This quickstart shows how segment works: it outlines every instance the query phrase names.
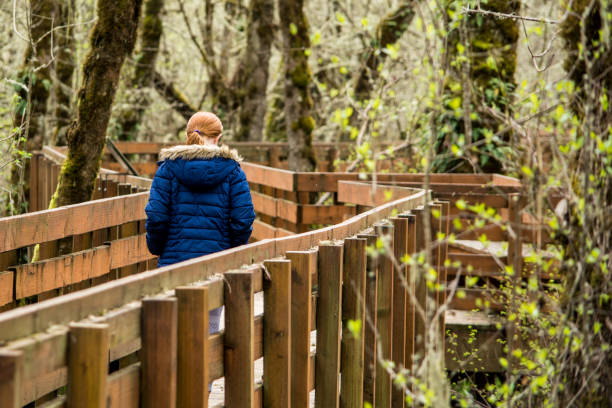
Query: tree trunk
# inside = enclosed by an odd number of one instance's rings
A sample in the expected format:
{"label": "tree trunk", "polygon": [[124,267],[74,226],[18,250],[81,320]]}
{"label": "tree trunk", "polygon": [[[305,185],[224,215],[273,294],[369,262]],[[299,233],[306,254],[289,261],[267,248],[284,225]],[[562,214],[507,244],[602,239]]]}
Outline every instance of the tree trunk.
{"label": "tree trunk", "polygon": [[133,77],[129,81],[129,89],[127,99],[128,108],[120,113],[118,122],[120,133],[119,140],[136,140],[144,113],[151,102],[148,91],[152,83],[163,29],[161,16],[164,0],[145,0],[144,7],[140,47],[136,55]]}
{"label": "tree trunk", "polygon": [[59,146],[65,146],[67,132],[72,119],[72,99],[73,93],[72,80],[75,67],[75,59],[76,47],[73,28],[74,20],[75,0],[63,0],[59,7],[58,20],[55,25],[65,27],[60,30],[56,31],[55,36],[57,39],[57,48],[55,66],[56,81],[55,88],[56,101],[55,114],[55,129],[53,135],[53,144]]}
{"label": "tree trunk", "polygon": [[234,77],[236,80],[237,90],[242,96],[239,105],[239,124],[235,139],[239,141],[259,141],[263,139],[263,133],[267,108],[266,103],[266,93],[268,81],[268,73],[271,48],[275,33],[274,20],[274,0],[251,0],[247,25],[247,47],[244,53],[242,62]]}
{"label": "tree trunk", "polygon": [[313,104],[309,89],[312,81],[312,76],[308,63],[308,58],[304,51],[310,47],[309,32],[309,26],[303,10],[303,0],[279,1],[279,13],[282,24],[282,33],[284,52],[285,74],[285,111],[289,149],[288,161],[290,170],[297,171],[314,171],[316,167],[316,161],[312,145],[312,134],[315,124],[311,112]]}
{"label": "tree trunk", "polygon": [[383,62],[387,54],[381,51],[389,45],[395,44],[399,40],[410,24],[415,14],[414,6],[417,0],[403,0],[397,8],[381,20],[376,29],[376,36],[373,40],[370,48],[362,54],[363,63],[356,77],[354,90],[357,101],[363,103],[369,99],[375,83],[379,76],[378,66]]}
{"label": "tree trunk", "polygon": [[[439,156],[432,162],[432,170],[438,172],[481,172],[494,173],[503,171],[503,162],[511,159],[506,145],[511,135],[509,131],[499,135],[499,141],[495,141],[491,136],[506,126],[504,120],[498,116],[508,117],[512,113],[510,109],[513,92],[516,87],[514,76],[516,68],[516,51],[519,34],[518,21],[513,19],[500,19],[487,15],[463,15],[458,27],[452,29],[448,34],[447,57],[450,62],[446,81],[444,85],[444,104],[436,119],[437,130],[435,150]],[[521,5],[519,0],[490,0],[481,6],[487,10],[507,14],[519,14]],[[448,156],[455,145],[460,148],[466,146],[462,156]],[[469,146],[473,143],[478,143],[476,153]],[[493,115],[492,110],[497,111],[499,115]],[[461,14],[456,10],[456,15]]]}
{"label": "tree trunk", "polygon": [[[610,276],[612,245],[612,172],[610,166],[612,155],[608,146],[612,137],[612,110],[608,105],[612,99],[612,41],[609,36],[612,25],[612,3],[596,0],[564,1],[564,7],[571,7],[571,12],[560,28],[568,53],[563,66],[576,87],[572,94],[571,106],[579,122],[574,141],[582,140],[580,150],[568,155],[571,183],[565,192],[568,199],[567,227],[563,229],[560,243],[564,244],[563,281],[565,286],[561,300],[563,315],[569,322],[566,327],[572,327],[572,337],[580,341],[579,349],[563,348],[556,359],[562,369],[561,380],[564,387],[555,389],[558,406],[612,407],[612,354],[609,349],[612,339],[612,302],[610,298],[612,283]],[[567,337],[557,338],[561,344]]]}
{"label": "tree trunk", "polygon": [[[31,15],[30,40],[25,55],[23,64],[16,81],[22,86],[18,89],[19,102],[13,116],[14,127],[18,129],[17,142],[18,150],[24,150],[30,153],[43,148],[45,134],[45,118],[47,111],[47,101],[51,84],[52,45],[52,38],[50,34],[56,18],[57,6],[56,0],[34,0],[30,1],[31,9]],[[26,201],[29,194],[29,160],[24,159],[20,156],[15,156],[15,161],[11,170],[11,183],[15,190],[11,205],[9,201],[9,214],[26,212]]]}
{"label": "tree trunk", "polygon": [[132,53],[135,41],[142,0],[119,0],[115,1],[97,0],[97,20],[90,37],[91,49],[83,65],[83,84],[77,96],[77,118],[72,124],[67,135],[68,145],[67,157],[61,171],[58,187],[50,204],[50,208],[82,202],[91,199],[95,180],[100,168],[102,154],[113,101],[119,80],[121,69],[126,57]]}

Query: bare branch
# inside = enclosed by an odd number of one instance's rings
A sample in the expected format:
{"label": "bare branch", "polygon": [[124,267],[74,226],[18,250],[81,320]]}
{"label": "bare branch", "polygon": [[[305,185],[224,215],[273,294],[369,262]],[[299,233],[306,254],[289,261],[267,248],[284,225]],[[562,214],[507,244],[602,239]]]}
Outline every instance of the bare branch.
{"label": "bare branch", "polygon": [[484,10],[480,8],[480,4],[476,9],[472,9],[468,7],[462,7],[462,14],[477,14],[493,16],[499,18],[519,20],[534,22],[538,22],[548,24],[560,24],[563,20],[555,20],[544,18],[533,17],[517,15],[518,14],[511,14],[496,12],[488,10]]}

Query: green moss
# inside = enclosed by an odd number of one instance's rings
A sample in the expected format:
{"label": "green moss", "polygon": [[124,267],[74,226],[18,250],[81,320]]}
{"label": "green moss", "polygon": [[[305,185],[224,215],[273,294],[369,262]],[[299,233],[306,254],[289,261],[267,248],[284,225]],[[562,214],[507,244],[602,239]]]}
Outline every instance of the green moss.
{"label": "green moss", "polygon": [[294,86],[303,89],[309,86],[311,82],[312,77],[311,72],[308,66],[304,64],[298,64],[290,73],[291,80]]}
{"label": "green moss", "polygon": [[306,117],[302,117],[291,125],[291,130],[296,131],[301,130],[307,134],[311,134],[315,127],[315,122],[312,116],[308,116]]}

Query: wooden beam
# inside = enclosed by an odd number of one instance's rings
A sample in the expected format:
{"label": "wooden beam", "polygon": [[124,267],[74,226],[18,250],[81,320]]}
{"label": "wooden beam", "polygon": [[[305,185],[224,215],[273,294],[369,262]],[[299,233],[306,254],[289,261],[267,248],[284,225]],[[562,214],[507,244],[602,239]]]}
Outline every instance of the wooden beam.
{"label": "wooden beam", "polygon": [[317,270],[317,251],[307,251],[299,252],[294,251],[286,253],[286,257],[291,261],[291,368],[291,405],[295,407],[303,406],[310,407],[309,394],[313,385],[309,383],[311,371],[315,369],[310,364],[310,338],[312,317],[312,278]]}
{"label": "wooden beam", "polygon": [[45,292],[54,289],[61,288],[79,282],[106,274],[110,271],[110,247],[106,245],[68,255],[33,263],[24,264],[16,266],[15,277],[16,299],[20,299]]}
{"label": "wooden beam", "polygon": [[209,362],[208,351],[209,325],[208,287],[204,286],[200,287],[189,286],[191,287],[179,287],[174,290],[178,301],[178,357],[177,390],[177,407],[207,408],[208,404],[208,386],[209,382],[208,367]]}
{"label": "wooden beam", "polygon": [[254,352],[253,293],[253,276],[251,272],[231,271],[224,274],[226,283],[224,296],[225,300],[224,365],[225,385],[225,406],[240,408],[252,408],[254,396],[254,371],[253,366]]}
{"label": "wooden beam", "polygon": [[74,235],[122,224],[127,222],[141,220],[146,218],[144,208],[148,200],[148,193],[141,193],[123,197],[117,197],[93,201],[54,209],[8,217],[0,219],[0,252],[3,252],[39,243],[51,241]]}
{"label": "wooden beam", "polygon": [[345,243],[343,277],[342,310],[342,319],[343,327],[342,332],[341,363],[342,371],[341,376],[340,407],[363,407],[363,399],[364,358],[365,310],[364,304],[366,284],[366,240],[357,238],[346,238]]}
{"label": "wooden beam", "polygon": [[143,407],[174,408],[176,404],[177,374],[177,326],[178,322],[177,309],[177,300],[173,298],[151,298],[142,300],[142,344],[141,359],[142,363],[141,394]]}
{"label": "wooden beam", "polygon": [[140,394],[140,372],[141,364],[137,363],[113,373],[108,376],[108,408],[139,408]]}
{"label": "wooden beam", "polygon": [[[379,354],[383,361],[392,361],[392,350],[393,328],[392,324],[393,312],[392,296],[388,295],[394,293],[393,289],[394,279],[393,250],[393,226],[388,224],[383,224],[375,227],[378,235],[386,243],[385,252],[381,254],[378,263],[377,298],[376,310],[377,318],[377,330],[380,342],[376,345],[379,349]],[[385,365],[382,361],[377,361],[376,368],[376,389],[374,406],[381,407],[391,407],[391,395],[393,387],[391,375],[387,371]]]}
{"label": "wooden beam", "polygon": [[342,288],[343,262],[343,245],[329,242],[319,245],[318,264],[318,274],[319,296],[317,304],[317,349],[315,371],[316,382],[315,389],[315,408],[339,408],[340,341],[342,327],[341,320]]}
{"label": "wooden beam", "polygon": [[3,398],[0,398],[0,407],[5,408],[17,408],[22,406],[21,401],[21,388],[24,362],[23,357],[23,353],[18,351],[4,350],[0,350],[0,394]]}
{"label": "wooden beam", "polygon": [[276,169],[269,167],[243,162],[242,161],[241,166],[247,177],[247,180],[251,183],[263,185],[287,191],[295,191],[295,173],[290,171]]}
{"label": "wooden beam", "polygon": [[76,406],[106,408],[109,339],[108,326],[103,324],[79,323],[70,324],[68,355],[68,377],[67,400],[68,406]]}
{"label": "wooden beam", "polygon": [[264,266],[268,272],[270,278],[264,282],[264,330],[263,339],[264,359],[263,388],[264,386],[263,405],[270,408],[291,407],[292,373],[291,351],[292,339],[291,332],[292,318],[291,314],[292,306],[292,275],[291,260],[265,260]]}
{"label": "wooden beam", "polygon": [[4,271],[0,273],[0,306],[2,306],[12,302],[14,299],[14,283],[15,275],[13,271]]}

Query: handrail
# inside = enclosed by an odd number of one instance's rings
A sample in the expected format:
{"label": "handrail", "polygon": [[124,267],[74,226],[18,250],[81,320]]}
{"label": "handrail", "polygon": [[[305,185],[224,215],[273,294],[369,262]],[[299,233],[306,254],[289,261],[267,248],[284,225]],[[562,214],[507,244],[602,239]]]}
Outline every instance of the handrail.
{"label": "handrail", "polygon": [[186,261],[173,265],[142,273],[106,283],[101,285],[39,303],[16,309],[0,314],[0,341],[8,341],[44,331],[53,325],[81,320],[89,315],[119,307],[127,303],[176,287],[204,279],[216,273],[238,268],[245,264],[256,263],[279,256],[288,251],[306,250],[317,245],[321,241],[346,238],[359,232],[390,216],[393,211],[407,211],[423,205],[426,193],[422,190],[412,195],[389,203],[353,217],[346,221],[326,228],[282,238],[269,239]]}

